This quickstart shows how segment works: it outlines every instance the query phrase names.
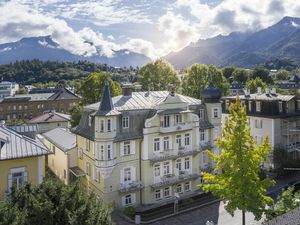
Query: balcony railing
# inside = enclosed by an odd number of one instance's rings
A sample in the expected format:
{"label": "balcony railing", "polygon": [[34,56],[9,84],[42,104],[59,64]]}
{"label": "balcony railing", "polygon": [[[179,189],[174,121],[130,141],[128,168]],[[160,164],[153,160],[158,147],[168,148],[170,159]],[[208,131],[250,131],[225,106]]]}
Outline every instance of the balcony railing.
{"label": "balcony railing", "polygon": [[214,147],[215,147],[215,144],[210,141],[206,141],[208,142],[201,142],[200,145],[200,149],[203,150],[209,150]]}
{"label": "balcony railing", "polygon": [[156,188],[164,186],[172,185],[178,183],[193,179],[196,179],[201,176],[199,175],[201,174],[195,173],[194,174],[187,171],[181,171],[177,177],[175,174],[169,174],[162,177],[160,182],[155,183],[151,185],[152,188]]}
{"label": "balcony railing", "polygon": [[288,152],[299,151],[300,151],[300,142],[294,142],[296,143],[292,143],[288,145],[285,145],[284,147]]}
{"label": "balcony railing", "polygon": [[108,160],[101,160],[95,159],[95,166],[97,167],[104,168],[108,167],[112,167],[116,165],[116,158]]}
{"label": "balcony railing", "polygon": [[174,124],[167,127],[160,127],[160,132],[162,133],[166,133],[182,131],[191,130],[193,127],[193,123],[189,122],[184,123]]}
{"label": "balcony railing", "polygon": [[119,191],[122,193],[138,190],[142,188],[143,188],[143,184],[142,181],[133,181],[129,183],[122,183],[121,182]]}
{"label": "balcony railing", "polygon": [[178,153],[180,157],[183,156],[194,154],[199,153],[201,150],[200,146],[198,147],[194,147],[187,146],[183,147],[179,147],[178,152]]}

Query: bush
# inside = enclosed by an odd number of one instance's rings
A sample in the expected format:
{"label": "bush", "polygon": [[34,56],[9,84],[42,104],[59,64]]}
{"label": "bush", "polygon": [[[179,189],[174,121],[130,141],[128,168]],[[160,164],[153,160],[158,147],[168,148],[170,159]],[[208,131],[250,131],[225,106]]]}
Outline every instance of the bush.
{"label": "bush", "polygon": [[132,218],[135,216],[135,207],[131,206],[129,206],[124,209],[124,214]]}

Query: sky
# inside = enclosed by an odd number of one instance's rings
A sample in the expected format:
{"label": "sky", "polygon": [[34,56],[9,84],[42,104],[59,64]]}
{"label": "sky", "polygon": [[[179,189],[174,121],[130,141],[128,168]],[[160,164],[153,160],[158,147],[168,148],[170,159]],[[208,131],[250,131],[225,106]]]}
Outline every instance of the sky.
{"label": "sky", "polygon": [[40,0],[0,0],[0,44],[19,40],[25,37],[42,36],[51,35],[52,39],[65,49],[75,54],[88,55],[101,54],[112,58],[115,50],[126,49],[146,55],[153,59],[163,56],[173,51],[178,51],[191,43],[218,35],[227,35],[231,32],[237,32],[256,31],[267,27],[275,23],[285,16],[300,16],[300,1],[296,0]]}

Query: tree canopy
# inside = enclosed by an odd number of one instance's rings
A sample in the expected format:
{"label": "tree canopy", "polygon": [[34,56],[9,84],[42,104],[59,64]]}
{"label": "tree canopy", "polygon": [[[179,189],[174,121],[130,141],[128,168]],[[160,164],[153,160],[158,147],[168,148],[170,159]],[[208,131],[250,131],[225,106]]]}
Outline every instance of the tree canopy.
{"label": "tree canopy", "polygon": [[252,71],[251,78],[254,79],[259,78],[264,81],[264,82],[268,84],[272,84],[273,83],[273,79],[271,75],[270,74],[269,70],[262,66],[256,66]]}
{"label": "tree canopy", "polygon": [[99,72],[95,73],[91,73],[88,77],[84,79],[79,89],[79,93],[81,94],[82,98],[83,104],[90,104],[101,101],[101,94],[102,96],[104,89],[106,79],[109,83],[111,94],[113,96],[115,96],[121,94],[122,90],[121,85],[117,82],[112,80],[108,74],[102,72]]}
{"label": "tree canopy", "polygon": [[257,77],[255,79],[251,79],[247,81],[245,87],[246,85],[246,90],[247,88],[250,92],[251,93],[256,93],[259,86],[260,87],[261,87],[263,93],[267,87],[267,85],[261,78]]}
{"label": "tree canopy", "polygon": [[110,215],[107,209],[99,202],[98,202],[93,194],[89,195],[77,184],[66,186],[61,181],[52,179],[46,179],[41,185],[34,187],[29,184],[24,185],[18,190],[13,190],[6,202],[0,202],[0,220],[2,225],[27,225],[31,224],[38,225],[108,225],[112,224]]}
{"label": "tree canopy", "polygon": [[164,90],[168,90],[170,84],[171,85],[175,85],[177,89],[178,89],[180,85],[180,81],[178,75],[178,74],[173,67],[173,66],[166,61],[162,59],[158,59],[158,60],[149,63],[144,66],[140,69],[140,81],[143,90],[150,90],[155,91]]}
{"label": "tree canopy", "polygon": [[249,77],[249,72],[246,70],[241,68],[237,68],[233,71],[232,76],[232,80],[242,84],[245,84]]}
{"label": "tree canopy", "polygon": [[83,109],[82,105],[80,104],[75,104],[75,106],[74,104],[70,110],[71,118],[71,126],[74,127],[78,125],[80,121]]}
{"label": "tree canopy", "polygon": [[282,69],[281,68],[278,72],[277,70],[276,76],[276,80],[282,80],[280,81],[284,80],[288,80],[291,76],[290,72],[286,70]]}
{"label": "tree canopy", "polygon": [[230,116],[225,122],[225,126],[221,137],[217,139],[217,148],[222,150],[219,156],[211,152],[208,152],[210,157],[216,162],[216,166],[212,174],[208,173],[203,173],[203,179],[205,184],[200,185],[205,191],[209,191],[214,195],[219,196],[226,204],[226,209],[232,216],[235,210],[240,209],[243,213],[243,223],[244,225],[245,212],[252,212],[255,216],[256,219],[260,219],[265,209],[266,204],[272,202],[271,198],[265,195],[267,188],[274,184],[270,179],[261,179],[259,175],[261,170],[260,166],[266,159],[271,149],[268,138],[264,139],[261,145],[255,145],[254,139],[250,134],[250,130],[245,109],[241,104],[239,98],[237,98],[236,103],[232,103],[229,107]]}
{"label": "tree canopy", "polygon": [[196,98],[200,98],[200,95],[204,88],[206,88],[211,81],[221,90],[223,95],[229,94],[228,93],[229,89],[229,85],[226,79],[222,74],[222,70],[218,69],[214,66],[210,65],[208,66],[201,64],[195,64],[193,65],[187,69],[187,75],[183,78],[182,85],[182,94],[190,96]]}

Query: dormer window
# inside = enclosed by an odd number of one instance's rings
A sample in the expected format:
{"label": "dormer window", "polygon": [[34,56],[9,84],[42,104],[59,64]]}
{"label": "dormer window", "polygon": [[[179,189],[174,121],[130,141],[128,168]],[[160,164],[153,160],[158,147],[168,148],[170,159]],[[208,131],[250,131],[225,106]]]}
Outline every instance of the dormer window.
{"label": "dormer window", "polygon": [[182,115],[180,114],[176,114],[175,117],[175,123],[178,124],[182,123]]}
{"label": "dormer window", "polygon": [[283,110],[282,102],[280,100],[278,103],[278,107],[280,114]]}
{"label": "dormer window", "polygon": [[122,128],[129,128],[129,117],[122,117]]}
{"label": "dormer window", "polygon": [[257,112],[261,112],[261,103],[262,102],[258,101],[256,103],[256,110]]}

